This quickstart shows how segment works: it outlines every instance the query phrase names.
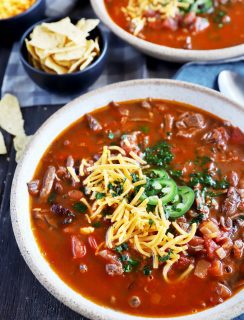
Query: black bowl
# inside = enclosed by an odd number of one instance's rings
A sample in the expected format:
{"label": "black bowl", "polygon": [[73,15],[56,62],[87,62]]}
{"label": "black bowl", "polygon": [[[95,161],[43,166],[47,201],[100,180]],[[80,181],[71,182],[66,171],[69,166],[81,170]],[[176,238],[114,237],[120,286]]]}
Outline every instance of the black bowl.
{"label": "black bowl", "polygon": [[24,31],[36,22],[44,18],[45,8],[45,0],[36,0],[36,1],[29,9],[18,15],[5,19],[0,19],[0,36],[1,42],[5,43],[3,44],[8,44],[20,38]]}
{"label": "black bowl", "polygon": [[[28,52],[26,48],[25,41],[33,30],[35,26],[43,22],[52,22],[60,20],[56,18],[57,19],[46,19],[37,23],[27,30],[23,36],[21,40],[19,49],[20,59],[25,70],[29,76],[37,85],[46,90],[60,94],[75,93],[81,92],[88,88],[92,84],[94,83],[101,74],[104,69],[106,61],[107,56],[108,44],[108,38],[106,34],[97,26],[90,34],[90,38],[94,39],[99,36],[99,43],[101,51],[100,55],[87,67],[84,70],[75,72],[70,74],[64,74],[60,75],[56,74],[51,74],[35,68],[28,62]],[[73,22],[77,22],[77,20],[73,20]]]}

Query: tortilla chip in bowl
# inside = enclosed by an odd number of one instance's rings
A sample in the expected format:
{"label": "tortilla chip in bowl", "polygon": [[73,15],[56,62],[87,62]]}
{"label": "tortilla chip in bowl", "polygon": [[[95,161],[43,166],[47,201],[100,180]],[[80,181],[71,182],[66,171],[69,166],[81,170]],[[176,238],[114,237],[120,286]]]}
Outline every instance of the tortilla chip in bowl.
{"label": "tortilla chip in bowl", "polygon": [[57,93],[71,93],[80,92],[88,87],[97,80],[104,68],[106,60],[108,44],[108,40],[106,36],[99,26],[99,20],[95,19],[86,19],[72,20],[68,17],[57,19],[47,19],[42,21],[28,29],[21,39],[20,50],[20,58],[24,68],[27,73],[32,80],[43,89]]}

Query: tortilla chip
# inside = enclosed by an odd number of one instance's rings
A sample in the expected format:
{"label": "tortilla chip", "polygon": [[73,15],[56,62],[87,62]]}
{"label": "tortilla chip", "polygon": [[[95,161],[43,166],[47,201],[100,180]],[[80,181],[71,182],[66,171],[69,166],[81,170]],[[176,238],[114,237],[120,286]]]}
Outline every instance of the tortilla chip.
{"label": "tortilla chip", "polygon": [[69,69],[70,68],[72,64],[76,62],[76,60],[63,61],[61,60],[58,61],[54,59],[54,56],[53,58],[58,65],[59,63],[59,65]]}
{"label": "tortilla chip", "polygon": [[64,61],[75,60],[80,59],[83,55],[86,49],[85,47],[80,47],[82,48],[73,48],[73,50],[69,50],[65,52],[61,53],[57,53],[53,55],[53,59],[55,59],[57,61],[61,60]]}
{"label": "tortilla chip", "polygon": [[85,38],[83,33],[74,25],[71,22],[69,17],[67,17],[57,22],[49,23],[45,23],[41,24],[48,30],[51,31],[56,34],[59,34],[65,36],[72,41],[77,44],[81,44],[82,43],[84,38]]}
{"label": "tortilla chip", "polygon": [[98,37],[94,40],[90,39],[88,41],[89,32],[95,28],[99,24],[99,20],[95,19],[81,19],[76,25],[72,24],[70,18],[68,17],[57,22],[49,23],[43,23],[34,28],[34,29],[30,36],[30,41],[26,40],[26,46],[29,53],[29,59],[34,67],[49,73],[63,74],[70,73],[77,71],[81,68],[81,71],[94,60],[94,57],[99,55],[100,51]]}
{"label": "tortilla chip", "polygon": [[63,74],[67,73],[67,69],[66,68],[59,65],[52,59],[52,56],[51,58],[50,56],[45,59],[43,64],[50,69],[54,71],[58,74]]}
{"label": "tortilla chip", "polygon": [[47,50],[52,49],[58,47],[63,47],[65,43],[65,36],[61,35],[62,34],[50,32],[43,26],[44,24],[41,25],[37,26],[36,26],[30,36],[31,40],[30,39],[29,44],[35,47],[40,49]]}
{"label": "tortilla chip", "polygon": [[25,149],[32,137],[33,136],[28,136],[24,134],[17,136],[13,139],[14,149],[15,147],[16,153],[16,162],[18,162],[22,156]]}
{"label": "tortilla chip", "polygon": [[47,73],[56,74],[56,72],[51,69],[47,67],[43,64],[41,66],[41,70],[47,72]]}
{"label": "tortilla chip", "polygon": [[85,19],[83,18],[78,21],[76,25],[80,30],[83,33],[87,35],[89,35],[90,31],[94,30],[98,25],[101,22],[97,19]]}
{"label": "tortilla chip", "polygon": [[48,55],[45,50],[35,47],[34,50],[37,56],[38,56],[38,60],[41,61],[45,59]]}
{"label": "tortilla chip", "polygon": [[29,58],[31,62],[32,65],[37,69],[42,70],[40,62],[32,57],[31,55]]}
{"label": "tortilla chip", "polygon": [[6,146],[4,140],[4,138],[2,132],[0,132],[0,155],[6,154],[7,152]]}
{"label": "tortilla chip", "polygon": [[24,133],[24,120],[23,120],[19,104],[17,99],[14,95],[6,94],[2,99],[0,102],[0,127],[1,127],[6,131],[11,134],[16,136],[20,135]]}
{"label": "tortilla chip", "polygon": [[70,42],[66,43],[65,47],[52,49],[50,50],[46,50],[46,52],[50,55],[58,53],[64,53],[68,52],[67,53],[76,49],[83,48],[87,47],[86,46],[86,41],[85,39],[83,43],[78,45],[73,42]]}
{"label": "tortilla chip", "polygon": [[38,60],[38,57],[35,51],[35,48],[31,45],[27,39],[25,39],[26,47],[29,53],[34,59]]}
{"label": "tortilla chip", "polygon": [[89,56],[85,62],[81,64],[80,68],[81,72],[83,70],[93,61],[94,57],[93,56]]}

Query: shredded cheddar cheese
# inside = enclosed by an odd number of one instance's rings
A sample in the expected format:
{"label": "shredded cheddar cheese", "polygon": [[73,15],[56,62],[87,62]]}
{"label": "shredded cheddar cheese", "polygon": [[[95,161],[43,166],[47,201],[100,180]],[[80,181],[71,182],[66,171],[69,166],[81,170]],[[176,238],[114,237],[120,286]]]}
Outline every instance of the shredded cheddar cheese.
{"label": "shredded cheddar cheese", "polygon": [[126,14],[127,19],[131,21],[134,28],[133,34],[138,35],[140,32],[148,22],[153,22],[156,18],[152,16],[150,18],[150,12],[156,12],[163,19],[169,18],[173,18],[179,13],[179,9],[182,8],[186,9],[189,7],[190,3],[179,1],[181,0],[129,0],[128,5],[121,10]]}
{"label": "shredded cheddar cheese", "polygon": [[80,180],[76,173],[74,168],[72,167],[67,167],[67,169],[70,175],[71,175],[75,182],[80,182]]}
{"label": "shredded cheddar cheese", "polygon": [[[165,261],[165,265],[163,269],[163,276],[168,283],[169,281],[168,272],[173,264],[179,260],[181,254],[185,254],[187,249],[187,243],[194,237],[196,230],[196,224],[193,224],[189,232],[184,230],[175,222],[168,220],[165,214],[162,203],[159,199],[154,211],[149,211],[147,207],[148,199],[140,200],[145,189],[146,177],[142,171],[142,166],[147,163],[138,156],[131,152],[130,157],[126,156],[124,150],[119,147],[110,147],[104,146],[101,157],[93,165],[87,168],[89,174],[83,182],[90,197],[94,201],[91,208],[90,217],[91,220],[101,217],[104,209],[111,208],[112,213],[105,218],[111,221],[111,225],[107,231],[105,245],[109,248],[113,248],[125,242],[129,243],[131,247],[146,257],[152,257],[153,261],[153,268],[158,268],[160,260]],[[184,278],[191,272],[192,268],[191,266],[179,277]],[[169,227],[175,230],[175,235],[169,232]],[[133,174],[138,177],[137,182],[133,181]],[[96,198],[97,193],[102,194],[102,197]],[[85,171],[82,168],[80,175]]]}

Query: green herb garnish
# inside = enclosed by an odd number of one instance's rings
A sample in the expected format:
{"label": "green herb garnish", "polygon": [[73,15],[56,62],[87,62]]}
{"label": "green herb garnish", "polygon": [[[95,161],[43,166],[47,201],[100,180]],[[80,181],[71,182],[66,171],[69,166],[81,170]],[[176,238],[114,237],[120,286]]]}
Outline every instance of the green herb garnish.
{"label": "green herb garnish", "polygon": [[190,224],[197,223],[198,225],[201,221],[202,223],[203,217],[204,219],[204,214],[200,213],[199,215],[193,218],[190,222]]}
{"label": "green herb garnish", "polygon": [[183,173],[182,174],[182,170],[169,169],[171,170],[168,171],[171,176],[175,178],[180,178],[181,177]]}
{"label": "green herb garnish", "polygon": [[92,223],[92,227],[97,228],[101,227],[101,225],[102,225],[100,221],[97,221]]}
{"label": "green herb garnish", "polygon": [[150,217],[149,222],[150,228],[154,223],[154,219],[153,221]]}
{"label": "green herb garnish", "polygon": [[53,204],[55,202],[57,195],[57,193],[56,192],[52,192],[49,196],[47,201],[48,201],[49,204]]}
{"label": "green herb garnish", "polygon": [[101,199],[105,197],[105,193],[103,193],[97,192],[95,196],[95,197],[97,200]]}
{"label": "green herb garnish", "polygon": [[122,194],[124,190],[123,188],[124,180],[123,182],[116,180],[118,181],[114,181],[113,184],[111,183],[108,184],[108,189],[113,192],[111,192],[112,196],[114,197],[118,196]]}
{"label": "green herb garnish", "polygon": [[127,243],[125,243],[127,242],[123,243],[120,245],[115,247],[115,251],[120,252],[122,252],[128,250],[129,247]]}
{"label": "green herb garnish", "polygon": [[160,262],[165,262],[170,259],[170,257],[172,253],[172,249],[169,249],[168,253],[166,253],[168,254],[162,257],[160,255],[158,258]]}
{"label": "green herb garnish", "polygon": [[123,268],[125,272],[130,272],[134,269],[133,268],[138,266],[139,265],[139,261],[132,258],[127,255],[121,255],[119,258],[123,264]]}
{"label": "green herb garnish", "polygon": [[144,275],[148,276],[151,275],[152,271],[150,267],[151,266],[146,265],[145,267],[144,265],[143,271]]}
{"label": "green herb garnish", "polygon": [[148,126],[142,126],[142,128],[141,126],[139,130],[144,133],[147,134],[149,133],[150,129]]}
{"label": "green herb garnish", "polygon": [[108,138],[112,140],[113,138],[114,140],[114,135],[111,131],[110,133],[109,131]]}
{"label": "green herb garnish", "polygon": [[87,210],[87,206],[84,204],[80,202],[76,202],[78,203],[73,204],[73,209],[78,212],[81,213],[85,213]]}
{"label": "green herb garnish", "polygon": [[144,158],[147,162],[149,164],[163,167],[167,167],[167,166],[173,159],[173,155],[171,151],[171,149],[169,145],[166,141],[163,141],[152,147],[150,147],[146,148],[144,156]]}

